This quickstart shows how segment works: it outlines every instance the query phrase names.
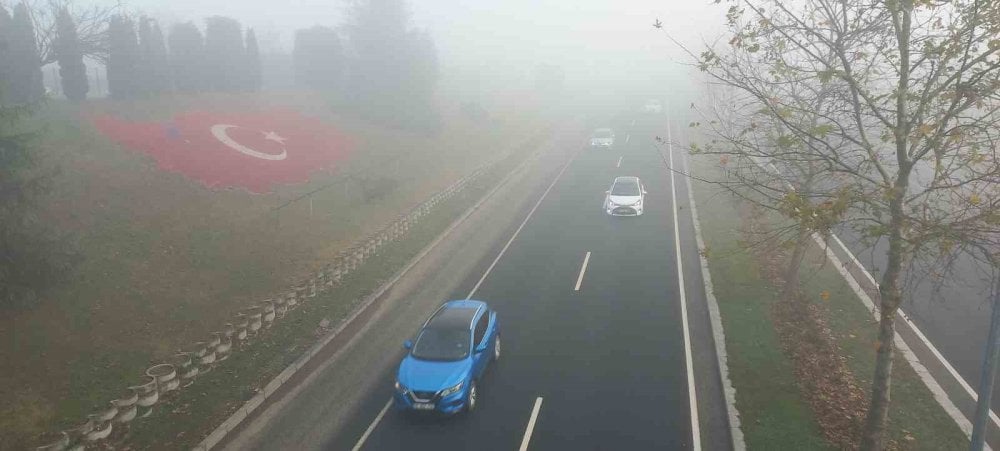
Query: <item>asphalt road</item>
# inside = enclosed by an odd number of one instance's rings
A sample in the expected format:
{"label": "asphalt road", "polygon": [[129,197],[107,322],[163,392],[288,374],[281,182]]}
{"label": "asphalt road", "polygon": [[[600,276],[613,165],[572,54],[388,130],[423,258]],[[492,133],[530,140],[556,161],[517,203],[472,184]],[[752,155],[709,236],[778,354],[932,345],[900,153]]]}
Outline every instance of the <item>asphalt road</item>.
{"label": "asphalt road", "polygon": [[[514,179],[512,190],[522,192],[499,198],[489,218],[473,218],[466,232],[460,232],[400,287],[353,340],[226,443],[230,449],[446,449],[515,450],[527,443],[529,449],[559,450],[618,449],[693,449],[692,414],[696,415],[703,449],[728,449],[729,439],[690,215],[681,204],[678,216],[680,242],[676,243],[670,174],[654,137],[665,133],[665,117],[630,114],[608,121],[617,132],[618,144],[611,150],[580,149],[586,141],[585,127],[556,137],[553,150],[539,159],[535,173]],[[502,329],[503,352],[500,361],[489,368],[481,383],[477,411],[445,419],[409,415],[387,408],[403,339],[409,338],[441,301],[470,297],[497,309]],[[622,175],[640,176],[648,190],[645,215],[635,218],[611,218],[601,210],[604,194],[614,177]],[[687,194],[682,177],[675,181],[677,203],[686,203]],[[690,333],[685,337],[681,303],[683,285]],[[692,410],[693,389],[697,395],[697,408]]]}

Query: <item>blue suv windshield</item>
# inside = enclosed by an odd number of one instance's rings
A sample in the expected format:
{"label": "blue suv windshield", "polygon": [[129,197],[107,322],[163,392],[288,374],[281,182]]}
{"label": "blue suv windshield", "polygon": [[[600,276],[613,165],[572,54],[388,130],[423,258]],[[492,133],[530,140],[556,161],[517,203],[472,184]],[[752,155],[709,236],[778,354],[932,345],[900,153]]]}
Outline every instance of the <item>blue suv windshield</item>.
{"label": "blue suv windshield", "polygon": [[468,356],[471,344],[470,330],[462,329],[427,328],[419,335],[412,351],[412,357],[424,360],[451,361],[460,360]]}

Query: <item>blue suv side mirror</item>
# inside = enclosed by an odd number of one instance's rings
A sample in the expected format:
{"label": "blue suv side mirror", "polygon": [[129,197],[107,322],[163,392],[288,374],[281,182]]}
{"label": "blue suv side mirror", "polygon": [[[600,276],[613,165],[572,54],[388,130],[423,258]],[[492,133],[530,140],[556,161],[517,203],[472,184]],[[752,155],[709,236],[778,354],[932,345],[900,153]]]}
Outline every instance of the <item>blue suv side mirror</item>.
{"label": "blue suv side mirror", "polygon": [[406,340],[405,342],[404,340],[403,347],[408,350],[413,348],[413,344],[412,340]]}

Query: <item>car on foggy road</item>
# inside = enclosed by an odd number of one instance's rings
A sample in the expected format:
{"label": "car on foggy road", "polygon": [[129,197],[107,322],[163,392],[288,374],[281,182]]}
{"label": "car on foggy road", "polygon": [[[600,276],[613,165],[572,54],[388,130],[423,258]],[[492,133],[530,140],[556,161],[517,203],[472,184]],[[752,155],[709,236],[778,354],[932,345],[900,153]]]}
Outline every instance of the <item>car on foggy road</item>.
{"label": "car on foggy road", "polygon": [[408,352],[400,363],[395,384],[394,398],[397,409],[407,411],[453,414],[465,411],[473,411],[476,407],[478,391],[477,383],[489,365],[500,358],[500,331],[496,313],[485,302],[472,300],[456,300],[444,303],[424,324],[414,341],[407,340],[404,345]]}
{"label": "car on foggy road", "polygon": [[590,141],[590,146],[593,148],[600,148],[609,149],[615,145],[615,135],[612,129],[608,128],[599,128],[594,131]]}
{"label": "car on foggy road", "polygon": [[613,216],[641,216],[643,212],[644,197],[646,193],[644,186],[638,177],[630,176],[625,176],[621,177],[617,177],[613,182],[609,190],[605,192],[605,199],[603,207],[607,214]]}

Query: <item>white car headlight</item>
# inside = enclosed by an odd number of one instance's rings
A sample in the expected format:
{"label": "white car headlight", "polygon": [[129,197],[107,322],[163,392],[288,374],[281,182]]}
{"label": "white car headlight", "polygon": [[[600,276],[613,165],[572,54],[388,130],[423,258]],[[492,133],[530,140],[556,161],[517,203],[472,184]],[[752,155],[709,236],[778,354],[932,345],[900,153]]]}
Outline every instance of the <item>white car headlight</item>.
{"label": "white car headlight", "polygon": [[461,390],[464,384],[464,381],[459,383],[452,387],[450,387],[442,391],[441,394],[442,397],[448,396],[458,392]]}
{"label": "white car headlight", "polygon": [[394,385],[396,390],[401,393],[407,393],[408,389],[397,380],[396,380]]}

